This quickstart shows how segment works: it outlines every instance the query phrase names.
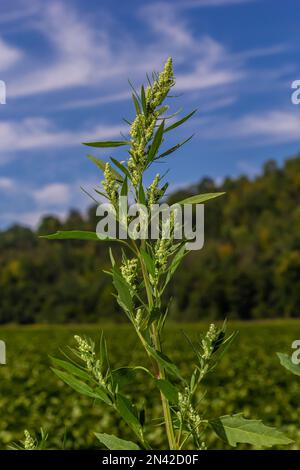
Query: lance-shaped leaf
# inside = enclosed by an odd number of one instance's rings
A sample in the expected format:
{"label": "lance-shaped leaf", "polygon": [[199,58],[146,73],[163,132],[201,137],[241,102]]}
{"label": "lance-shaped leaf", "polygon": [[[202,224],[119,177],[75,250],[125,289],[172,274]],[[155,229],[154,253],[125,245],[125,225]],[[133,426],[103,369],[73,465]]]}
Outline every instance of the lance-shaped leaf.
{"label": "lance-shaped leaf", "polygon": [[132,97],[135,109],[137,114],[141,114],[141,110],[140,107],[139,102],[136,95],[133,93],[132,92]]}
{"label": "lance-shaped leaf", "polygon": [[173,258],[170,264],[167,274],[164,287],[163,291],[172,278],[181,262],[185,255],[188,253],[185,247],[184,243],[179,249]]}
{"label": "lance-shaped leaf", "polygon": [[83,142],[83,145],[99,148],[109,148],[122,146],[127,145],[131,142],[127,141],[99,141],[97,142]]}
{"label": "lance-shaped leaf", "polygon": [[56,367],[59,367],[72,374],[84,380],[90,380],[90,375],[85,371],[71,362],[66,361],[56,358],[50,356],[50,358],[53,363]]}
{"label": "lance-shaped leaf", "polygon": [[246,419],[240,414],[233,415],[227,415],[211,421],[209,423],[217,435],[231,446],[235,446],[239,443],[246,443],[251,444],[257,447],[270,447],[276,445],[284,445],[291,444],[293,441],[288,438],[280,431],[272,427],[266,426],[259,420],[252,420]]}
{"label": "lance-shaped leaf", "polygon": [[98,236],[96,232],[86,231],[81,231],[74,230],[70,231],[58,231],[55,233],[47,235],[43,235],[38,238],[54,239],[59,240],[68,239],[81,240],[85,240],[100,241],[98,240],[107,241],[119,241],[117,240],[112,238],[101,236],[101,234]]}
{"label": "lance-shaped leaf", "polygon": [[122,367],[115,369],[111,371],[111,377],[113,381],[113,383],[117,386],[119,390],[125,385],[129,384],[136,380],[137,374],[137,372],[141,372],[145,373],[151,377],[152,378],[154,377],[153,376],[151,372],[146,368],[142,366],[129,366],[127,367]]}
{"label": "lance-shaped leaf", "polygon": [[122,163],[115,159],[116,158],[111,157],[111,161],[124,173],[124,175],[130,179],[130,174],[128,170]]}
{"label": "lance-shaped leaf", "polygon": [[208,193],[196,195],[185,199],[178,202],[178,204],[198,204],[203,203],[211,199],[213,199],[221,196],[225,194],[225,192],[217,192],[215,193]]}
{"label": "lance-shaped leaf", "polygon": [[151,275],[153,278],[155,275],[155,264],[154,260],[148,252],[141,248],[140,252],[145,264],[148,271]]}
{"label": "lance-shaped leaf", "polygon": [[177,121],[171,125],[166,128],[164,132],[167,132],[174,129],[182,124],[186,121],[196,113],[197,109],[196,109],[184,117],[180,120]]}
{"label": "lance-shaped leaf", "polygon": [[116,401],[116,406],[118,411],[124,420],[126,422],[139,438],[142,437],[142,427],[138,418],[136,409],[128,398],[121,394],[117,394]]}
{"label": "lance-shaped leaf", "polygon": [[154,158],[162,142],[164,130],[164,123],[165,125],[164,119],[159,126],[153,138],[152,143],[149,148],[148,155],[148,161],[151,162]]}
{"label": "lance-shaped leaf", "polygon": [[140,450],[139,446],[133,442],[121,439],[113,435],[108,434],[104,433],[95,433],[95,435],[100,442],[105,445],[108,449],[113,450]]}
{"label": "lance-shaped leaf", "polygon": [[290,356],[286,354],[282,353],[277,353],[277,355],[280,361],[281,365],[294,374],[300,376],[300,364],[298,365],[293,363]]}
{"label": "lance-shaped leaf", "polygon": [[[107,162],[99,158],[97,158],[91,155],[87,155],[87,159],[88,158],[99,168],[104,172],[105,168]],[[117,181],[122,182],[123,180],[122,176],[113,168],[111,168],[111,171],[114,177]]]}
{"label": "lance-shaped leaf", "polygon": [[172,362],[170,358],[161,352],[156,350],[148,344],[146,344],[146,347],[150,355],[155,358],[158,363],[170,374],[180,379],[181,380],[183,380],[179,370],[176,365]]}
{"label": "lance-shaped leaf", "polygon": [[118,301],[120,305],[123,309],[129,313],[133,312],[133,301],[128,284],[123,277],[119,270],[115,267],[113,267],[112,271],[113,279],[113,283],[117,291],[118,295]]}
{"label": "lance-shaped leaf", "polygon": [[141,87],[141,102],[144,115],[147,117],[147,107],[145,91],[143,84]]}
{"label": "lance-shaped leaf", "polygon": [[85,383],[78,379],[72,375],[58,369],[52,368],[52,371],[64,382],[80,394],[85,395],[89,397],[103,401],[107,404],[111,404],[111,402],[104,391],[100,389],[94,389]]}
{"label": "lance-shaped leaf", "polygon": [[190,140],[192,139],[193,135],[192,135],[183,141],[170,148],[161,154],[154,158],[154,161],[161,159],[169,155],[177,150]]}
{"label": "lance-shaped leaf", "polygon": [[178,402],[178,391],[175,386],[170,383],[167,379],[157,379],[156,378],[155,383],[164,396],[165,396],[170,403],[176,405]]}

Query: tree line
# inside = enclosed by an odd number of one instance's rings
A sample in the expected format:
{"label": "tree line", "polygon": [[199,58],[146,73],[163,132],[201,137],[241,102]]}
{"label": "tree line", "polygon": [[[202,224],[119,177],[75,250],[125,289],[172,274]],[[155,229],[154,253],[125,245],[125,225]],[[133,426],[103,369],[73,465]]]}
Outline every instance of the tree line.
{"label": "tree line", "polygon": [[[208,178],[204,178],[198,183],[169,195],[169,204],[201,192],[226,191],[226,196],[207,204],[205,210],[205,243],[203,249],[188,255],[173,279],[167,293],[167,298],[171,298],[170,315],[176,321],[196,321],[201,319],[238,318],[247,320],[264,318],[297,317],[300,313],[300,156],[287,160],[281,168],[272,160],[266,162],[260,174],[253,179],[243,175],[237,178],[226,178],[221,185]],[[40,239],[39,235],[51,233],[57,230],[95,230],[97,222],[95,208],[91,207],[85,215],[73,209],[64,222],[53,216],[45,216],[36,231],[15,225],[0,233],[0,323],[87,323],[101,320],[114,321],[125,321],[112,294],[110,278],[101,271],[110,265],[106,249],[101,242],[65,241],[52,241]]]}

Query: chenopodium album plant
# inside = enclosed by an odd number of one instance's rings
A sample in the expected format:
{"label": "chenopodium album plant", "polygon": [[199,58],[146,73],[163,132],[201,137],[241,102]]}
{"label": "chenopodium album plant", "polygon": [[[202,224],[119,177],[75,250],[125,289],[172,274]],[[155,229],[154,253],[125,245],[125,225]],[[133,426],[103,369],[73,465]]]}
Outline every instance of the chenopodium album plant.
{"label": "chenopodium album plant", "polygon": [[[99,349],[91,339],[75,336],[76,346],[72,351],[73,357],[66,360],[53,358],[53,370],[59,378],[79,393],[85,395],[114,409],[132,431],[132,441],[124,440],[119,436],[96,432],[96,436],[103,445],[110,449],[151,449],[152,444],[145,433],[145,420],[148,416],[144,409],[139,409],[124,391],[124,378],[137,372],[144,373],[155,386],[161,403],[161,420],[153,422],[153,426],[161,425],[165,427],[169,449],[207,449],[207,432],[213,432],[233,447],[238,443],[247,443],[257,446],[285,445],[293,442],[279,431],[256,420],[249,420],[238,414],[209,419],[197,392],[207,374],[214,369],[218,360],[234,338],[234,334],[226,337],[225,324],[220,328],[211,323],[207,332],[196,344],[187,338],[194,352],[194,366],[190,377],[185,377],[163,349],[162,342],[168,311],[163,300],[165,289],[187,252],[185,239],[178,241],[171,236],[163,239],[161,226],[161,235],[157,240],[141,239],[114,240],[122,245],[123,249],[120,264],[110,249],[111,267],[110,274],[115,288],[117,301],[129,320],[145,351],[145,364],[117,369],[111,367],[105,339],[102,333]],[[158,174],[147,188],[144,184],[144,174],[153,163],[166,157],[183,145],[186,141],[179,143],[164,151],[160,150],[169,132],[177,128],[190,118],[195,111],[176,121],[173,115],[166,115],[168,107],[164,102],[175,82],[171,57],[160,74],[153,73],[146,88],[142,86],[139,93],[133,88],[132,97],[136,114],[132,122],[126,121],[130,126],[130,136],[128,140],[85,143],[85,145],[98,148],[127,147],[129,156],[126,162],[112,158],[107,162],[92,156],[88,157],[104,172],[103,189],[101,193],[117,210],[120,196],[130,196],[135,202],[144,204],[149,210],[153,204],[159,203],[166,193],[168,183],[162,184],[162,176]],[[51,239],[76,239],[101,241],[95,232],[69,231],[46,235]],[[202,203],[224,193],[213,193],[194,196],[178,203]],[[27,443],[29,447],[38,446],[38,440],[30,439],[27,433]]]}

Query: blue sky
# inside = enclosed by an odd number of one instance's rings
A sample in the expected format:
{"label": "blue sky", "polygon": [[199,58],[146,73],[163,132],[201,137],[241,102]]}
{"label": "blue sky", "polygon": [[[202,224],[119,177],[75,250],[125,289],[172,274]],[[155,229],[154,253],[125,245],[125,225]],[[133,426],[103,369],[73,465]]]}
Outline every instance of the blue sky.
{"label": "blue sky", "polygon": [[[84,1],[0,0],[0,79],[5,81],[7,88],[7,103],[0,106],[0,228],[16,222],[35,226],[42,215],[52,213],[64,217],[70,207],[84,209],[90,202],[80,190],[80,186],[90,189],[101,182],[101,176],[85,156],[88,149],[79,143],[86,140],[118,138],[125,129],[122,117],[132,117],[133,111],[128,90],[128,78],[138,85],[144,80],[146,71],[160,70],[164,60],[171,55],[174,61],[179,97],[169,102],[175,111],[183,105],[186,112],[198,107],[198,114],[172,138],[170,144],[195,132],[195,138],[167,162],[154,170],[163,172],[169,167],[173,188],[200,180],[204,176],[210,176],[220,181],[224,176],[245,173],[253,177],[266,159],[275,158],[279,163],[300,150],[300,106],[291,104],[291,82],[300,78],[299,1],[246,0],[194,0],[146,1],[94,0]],[[114,155],[125,158],[119,149]],[[103,157],[112,154],[94,151]]]}

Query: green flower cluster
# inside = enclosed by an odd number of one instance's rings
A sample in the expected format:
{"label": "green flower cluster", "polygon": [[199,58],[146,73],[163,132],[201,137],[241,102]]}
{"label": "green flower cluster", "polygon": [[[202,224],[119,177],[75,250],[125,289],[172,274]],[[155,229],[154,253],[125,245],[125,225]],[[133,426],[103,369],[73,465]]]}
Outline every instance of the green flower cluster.
{"label": "green flower cluster", "polygon": [[99,359],[96,359],[96,356],[94,348],[94,343],[91,341],[88,342],[86,339],[84,339],[77,335],[75,335],[74,338],[76,341],[78,346],[77,346],[80,358],[85,363],[87,368],[93,375],[97,381],[101,386],[105,387],[106,385],[103,375],[101,371],[101,363]]}
{"label": "green flower cluster", "polygon": [[146,147],[153,136],[153,134],[157,120],[160,114],[165,111],[166,107],[157,111],[156,109],[162,102],[175,82],[171,58],[169,58],[165,65],[164,69],[153,83],[154,84],[148,86],[145,93],[146,107],[146,113],[139,112],[131,125],[130,133],[131,139],[130,157],[128,161],[128,167],[131,177],[132,182],[136,187],[139,184],[142,174],[146,167],[147,163],[147,152]]}
{"label": "green flower cluster", "polygon": [[34,438],[31,435],[28,430],[24,430],[25,441],[24,439],[23,444],[25,450],[34,450],[36,447],[36,442]]}
{"label": "green flower cluster", "polygon": [[102,182],[103,187],[105,190],[109,200],[115,207],[117,206],[119,195],[119,183],[115,178],[112,171],[111,165],[108,163],[106,163],[104,171],[104,179]]}
{"label": "green flower cluster", "polygon": [[218,332],[217,327],[213,324],[211,324],[208,331],[205,336],[202,340],[201,344],[203,349],[202,357],[204,360],[208,360],[212,354],[214,349],[214,344],[218,336]]}
{"label": "green flower cluster", "polygon": [[157,174],[154,179],[150,186],[147,189],[147,194],[148,206],[151,207],[151,205],[155,204],[156,203],[160,200],[162,193],[162,191],[158,186],[160,179],[160,174]]}
{"label": "green flower cluster", "polygon": [[152,86],[147,87],[146,92],[146,98],[148,104],[149,102],[149,107],[153,109],[161,104],[167,95],[171,87],[174,86],[175,82],[173,70],[172,58],[170,57],[165,64],[163,71],[159,74],[158,79],[154,82]]}
{"label": "green flower cluster", "polygon": [[[179,420],[186,425],[191,433],[195,435],[198,440],[201,440],[201,434],[199,428],[202,423],[202,420],[198,413],[193,406],[191,402],[190,391],[188,387],[185,387],[184,393],[178,392],[178,405],[179,409],[178,416]],[[203,441],[201,444],[201,449],[205,448],[205,444]]]}
{"label": "green flower cluster", "polygon": [[147,119],[144,114],[141,113],[137,115],[131,126],[130,133],[131,138],[131,142],[130,157],[128,161],[128,168],[130,172],[132,181],[134,185],[138,185],[143,171],[145,168],[147,161],[146,147],[147,143],[151,140],[155,126],[157,118],[157,113],[153,112]]}
{"label": "green flower cluster", "polygon": [[131,259],[125,259],[122,264],[120,268],[123,277],[129,285],[132,292],[136,292],[136,285],[138,270],[138,261],[135,257]]}

